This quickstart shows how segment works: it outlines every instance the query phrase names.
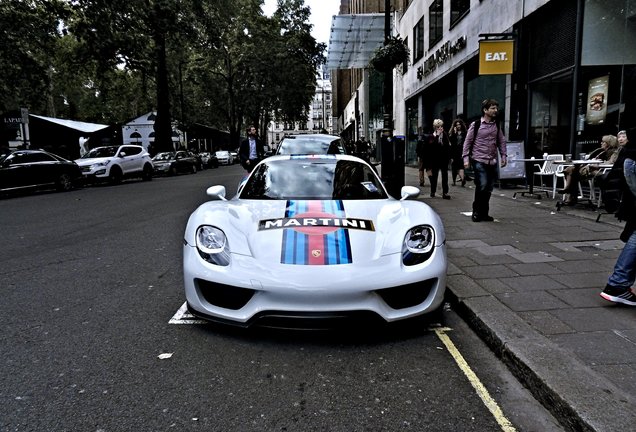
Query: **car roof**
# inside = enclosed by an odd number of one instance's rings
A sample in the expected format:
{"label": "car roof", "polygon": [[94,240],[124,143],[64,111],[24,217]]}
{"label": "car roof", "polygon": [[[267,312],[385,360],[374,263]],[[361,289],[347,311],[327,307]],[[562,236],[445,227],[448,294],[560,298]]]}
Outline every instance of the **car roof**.
{"label": "car roof", "polygon": [[355,161],[363,164],[367,163],[365,161],[355,156],[343,154],[285,154],[283,155],[273,155],[265,159],[263,163],[267,163],[282,160],[300,160],[304,159],[310,161],[318,161],[327,159],[338,160],[344,160]]}
{"label": "car roof", "polygon": [[295,134],[293,135],[288,135],[282,138],[284,139],[302,139],[304,138],[310,140],[318,140],[331,141],[342,138],[340,136],[325,134]]}

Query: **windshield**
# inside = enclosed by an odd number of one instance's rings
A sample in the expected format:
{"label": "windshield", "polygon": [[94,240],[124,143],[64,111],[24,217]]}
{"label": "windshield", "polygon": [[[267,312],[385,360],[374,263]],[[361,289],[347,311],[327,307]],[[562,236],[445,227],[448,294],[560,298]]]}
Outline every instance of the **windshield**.
{"label": "windshield", "polygon": [[114,146],[107,147],[100,147],[92,149],[81,157],[85,159],[89,158],[112,157],[116,154],[118,147]]}
{"label": "windshield", "polygon": [[302,158],[286,160],[267,161],[256,168],[239,194],[241,199],[297,199],[332,200],[336,199],[349,200],[376,199],[386,199],[387,195],[380,180],[372,169],[365,164],[356,161],[346,160],[337,160],[329,156],[315,159]]}
{"label": "windshield", "polygon": [[323,138],[321,140],[308,134],[308,136],[289,138],[285,138],[280,144],[277,151],[277,154],[345,154],[345,151],[341,143],[341,140],[337,138],[331,140]]}
{"label": "windshield", "polygon": [[163,153],[159,153],[153,157],[153,161],[156,161],[169,160],[173,158],[174,158],[174,153],[168,152],[161,152]]}

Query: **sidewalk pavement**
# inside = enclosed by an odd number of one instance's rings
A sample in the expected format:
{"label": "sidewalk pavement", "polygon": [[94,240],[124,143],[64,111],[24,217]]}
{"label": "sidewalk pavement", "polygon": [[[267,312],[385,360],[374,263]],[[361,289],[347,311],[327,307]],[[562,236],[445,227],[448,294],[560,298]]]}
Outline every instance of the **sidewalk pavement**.
{"label": "sidewalk pavement", "polygon": [[[447,281],[447,295],[454,309],[469,323],[516,375],[567,429],[579,431],[636,431],[636,307],[614,305],[599,296],[623,246],[619,238],[623,225],[612,215],[603,215],[598,223],[596,210],[566,207],[557,212],[554,199],[512,196],[523,189],[494,189],[489,206],[495,222],[474,222],[470,219],[474,189],[474,182],[467,182],[465,187],[453,186],[449,175],[451,200],[443,200],[439,183],[436,198],[430,198],[430,184],[427,178],[419,199],[433,207],[442,218],[446,232],[449,267]],[[417,168],[406,166],[405,185],[419,185]]]}

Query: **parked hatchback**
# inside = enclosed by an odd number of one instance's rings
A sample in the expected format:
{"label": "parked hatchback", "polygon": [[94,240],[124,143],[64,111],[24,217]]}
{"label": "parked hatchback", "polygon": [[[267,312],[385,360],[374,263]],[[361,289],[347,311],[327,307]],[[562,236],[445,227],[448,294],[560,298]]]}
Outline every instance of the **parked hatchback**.
{"label": "parked hatchback", "polygon": [[233,164],[233,159],[231,153],[228,151],[217,151],[215,154],[218,161],[219,165],[229,165]]}
{"label": "parked hatchback", "polygon": [[180,173],[196,173],[198,169],[199,161],[193,154],[185,151],[179,151],[175,152],[161,152],[154,156],[152,160],[156,174],[173,175]]}
{"label": "parked hatchback", "polygon": [[80,158],[74,161],[79,165],[86,180],[91,181],[108,181],[113,184],[117,184],[121,182],[123,178],[139,177],[145,180],[151,180],[154,172],[152,161],[147,151],[142,146],[134,145],[123,145],[121,146],[107,146],[94,148]]}

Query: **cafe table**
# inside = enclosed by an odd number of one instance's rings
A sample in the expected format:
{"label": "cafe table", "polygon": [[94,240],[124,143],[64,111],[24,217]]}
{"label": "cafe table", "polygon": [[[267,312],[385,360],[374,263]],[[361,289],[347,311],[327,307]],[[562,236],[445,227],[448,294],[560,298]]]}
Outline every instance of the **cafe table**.
{"label": "cafe table", "polygon": [[[536,196],[538,200],[541,196],[541,192],[538,193],[534,192],[534,172],[533,165],[536,163],[542,163],[547,160],[542,158],[536,158],[533,157],[529,158],[520,158],[510,159],[509,162],[525,162],[526,181],[527,189],[528,190],[520,192],[516,192],[512,195],[515,200],[518,193],[523,196],[527,195]],[[546,197],[550,197],[547,191],[541,191],[546,193]]]}

